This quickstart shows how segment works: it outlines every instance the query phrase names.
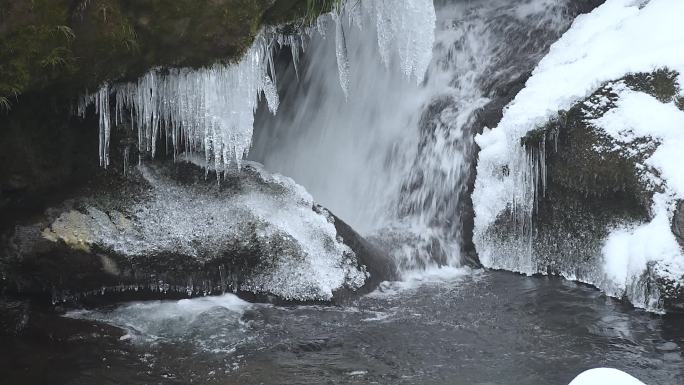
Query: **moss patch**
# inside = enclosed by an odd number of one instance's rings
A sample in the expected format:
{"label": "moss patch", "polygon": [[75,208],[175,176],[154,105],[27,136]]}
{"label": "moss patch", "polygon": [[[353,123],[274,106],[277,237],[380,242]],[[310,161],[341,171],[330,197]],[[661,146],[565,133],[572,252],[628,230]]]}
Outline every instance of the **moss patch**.
{"label": "moss patch", "polygon": [[20,94],[49,88],[65,97],[72,97],[88,89],[92,89],[106,81],[134,79],[153,67],[199,67],[236,60],[249,46],[263,23],[284,23],[302,19],[314,12],[322,12],[330,7],[331,0],[58,0],[0,0],[0,109],[7,109],[16,103]]}
{"label": "moss patch", "polygon": [[629,74],[622,79],[628,87],[636,91],[647,93],[664,103],[672,102],[679,92],[679,85],[677,81],[678,73],[667,68],[663,68],[651,73],[645,73]]}
{"label": "moss patch", "polygon": [[631,144],[642,149],[638,152],[626,154],[615,140],[591,125],[590,121],[601,117],[608,111],[616,107],[618,96],[613,90],[616,84],[623,83],[632,90],[647,93],[665,103],[674,102],[679,104],[681,108],[684,103],[684,98],[679,97],[680,88],[677,82],[678,73],[665,68],[649,73],[630,74],[618,80],[605,83],[588,97],[577,103],[567,111],[561,111],[544,126],[531,129],[521,140],[521,145],[529,151],[535,151],[543,144],[547,153],[548,178],[550,183],[554,183],[569,191],[574,191],[588,198],[597,199],[611,198],[617,194],[624,197],[633,197],[642,208],[650,202],[651,186],[644,186],[640,178],[643,171],[636,166],[652,153],[659,143],[650,139],[637,139]]}

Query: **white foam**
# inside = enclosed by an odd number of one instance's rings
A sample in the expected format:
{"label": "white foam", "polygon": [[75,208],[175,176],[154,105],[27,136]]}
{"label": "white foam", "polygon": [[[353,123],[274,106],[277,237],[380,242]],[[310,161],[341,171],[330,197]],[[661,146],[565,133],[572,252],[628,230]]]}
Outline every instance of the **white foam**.
{"label": "white foam", "polygon": [[[221,296],[205,297],[175,301],[160,301],[138,302],[129,303],[110,310],[87,311],[83,310],[69,312],[65,315],[71,318],[90,319],[105,322],[122,328],[129,332],[121,338],[138,343],[145,343],[163,340],[172,340],[183,337],[191,333],[193,328],[200,325],[201,318],[219,310],[221,317],[217,324],[225,326],[228,330],[233,329],[238,330],[240,326],[240,319],[246,310],[253,306],[232,294],[226,294]],[[232,349],[232,346],[223,346],[228,349]]]}

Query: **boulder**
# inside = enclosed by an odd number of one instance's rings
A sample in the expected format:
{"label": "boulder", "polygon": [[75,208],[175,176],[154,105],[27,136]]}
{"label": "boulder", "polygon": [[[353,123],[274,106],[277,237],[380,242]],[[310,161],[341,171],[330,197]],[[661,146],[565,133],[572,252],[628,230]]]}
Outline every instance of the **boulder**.
{"label": "boulder", "polygon": [[108,176],[48,209],[42,214],[16,225],[3,235],[4,243],[0,266],[4,278],[2,284],[8,293],[46,295],[57,301],[83,298],[149,298],[202,295],[234,291],[251,299],[308,302],[348,298],[356,293],[370,290],[381,281],[393,278],[395,269],[391,260],[325,209],[315,204],[307,192],[288,178],[267,173],[257,163],[246,163],[219,179],[193,164],[166,162],[139,166],[128,176]]}
{"label": "boulder", "polygon": [[[618,277],[617,283],[606,268],[604,250],[611,235],[622,230],[627,233],[654,220],[653,196],[667,190],[667,183],[647,161],[661,143],[650,137],[640,137],[630,141],[619,141],[593,123],[616,107],[624,90],[647,94],[663,103],[672,102],[679,94],[677,73],[664,69],[648,73],[629,74],[600,86],[590,95],[542,125],[531,130],[520,140],[537,175],[535,180],[537,193],[529,218],[510,209],[499,215],[485,235],[489,243],[504,251],[495,262],[496,267],[520,271],[529,274],[544,274],[559,275],[595,285],[610,295],[626,299],[636,306],[658,311],[680,312],[684,310],[684,278],[679,272],[678,263],[666,259],[648,261],[641,272],[618,272],[630,275]],[[672,232],[682,245],[683,211],[681,201],[673,217]],[[624,249],[624,270],[635,269],[629,262],[629,251]],[[620,244],[629,248],[630,240],[621,239]]]}
{"label": "boulder", "polygon": [[672,230],[680,245],[684,248],[684,201],[679,201],[676,209],[674,213],[672,225]]}

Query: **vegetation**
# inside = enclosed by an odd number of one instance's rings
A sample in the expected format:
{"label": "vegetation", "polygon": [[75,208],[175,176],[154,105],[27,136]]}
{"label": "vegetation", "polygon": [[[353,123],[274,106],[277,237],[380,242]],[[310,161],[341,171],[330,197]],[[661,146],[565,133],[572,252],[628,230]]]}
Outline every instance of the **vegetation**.
{"label": "vegetation", "polygon": [[636,91],[644,92],[656,98],[662,102],[667,103],[673,100],[679,93],[679,85],[677,81],[678,73],[667,68],[663,68],[650,73],[640,73],[627,75],[624,80],[628,87]]}
{"label": "vegetation", "polygon": [[136,78],[149,69],[155,67],[198,67],[210,65],[218,61],[231,61],[240,56],[251,43],[262,24],[301,23],[301,20],[311,20],[320,13],[332,9],[341,0],[258,0],[0,0],[0,111],[9,111],[23,93],[49,88],[66,96],[73,96],[107,81]]}

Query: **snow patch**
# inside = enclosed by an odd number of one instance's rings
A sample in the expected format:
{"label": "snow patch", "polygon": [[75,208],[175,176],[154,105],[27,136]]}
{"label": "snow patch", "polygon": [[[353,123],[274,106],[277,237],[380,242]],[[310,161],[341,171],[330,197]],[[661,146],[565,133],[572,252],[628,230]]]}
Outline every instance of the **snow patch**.
{"label": "snow patch", "polygon": [[628,374],[619,370],[610,368],[597,368],[595,369],[587,370],[575,378],[569,385],[602,385],[609,384],[632,385],[646,385],[629,374]]}

